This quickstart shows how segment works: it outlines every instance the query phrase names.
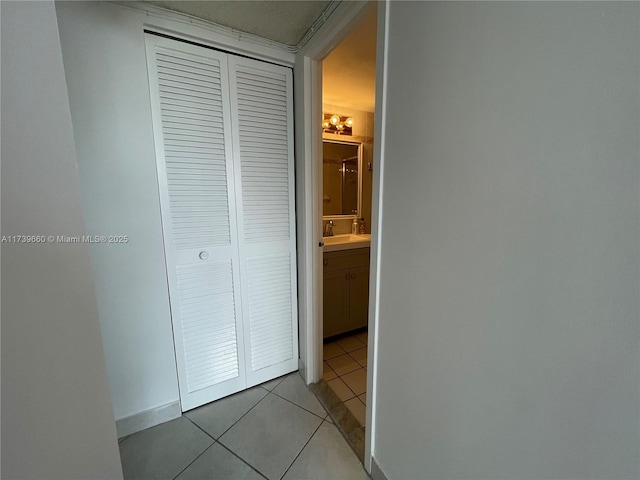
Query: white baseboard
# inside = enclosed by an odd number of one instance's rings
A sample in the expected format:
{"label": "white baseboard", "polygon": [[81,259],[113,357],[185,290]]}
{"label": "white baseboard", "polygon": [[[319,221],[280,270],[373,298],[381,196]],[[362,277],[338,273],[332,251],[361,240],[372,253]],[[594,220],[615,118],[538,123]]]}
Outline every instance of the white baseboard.
{"label": "white baseboard", "polygon": [[388,480],[388,479],[384,472],[381,470],[374,457],[371,458],[372,461],[371,464],[371,478],[374,480]]}
{"label": "white baseboard", "polygon": [[178,401],[168,404],[148,410],[120,419],[116,421],[117,436],[120,438],[173,419],[180,417],[182,414],[180,403],[181,402]]}

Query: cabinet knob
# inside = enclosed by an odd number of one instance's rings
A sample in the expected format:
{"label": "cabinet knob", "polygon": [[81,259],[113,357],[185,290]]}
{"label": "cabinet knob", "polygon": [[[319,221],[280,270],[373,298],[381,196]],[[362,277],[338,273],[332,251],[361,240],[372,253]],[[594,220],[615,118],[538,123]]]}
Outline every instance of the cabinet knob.
{"label": "cabinet knob", "polygon": [[328,265],[328,259],[324,259],[323,261],[323,265],[326,265],[324,266]]}
{"label": "cabinet knob", "polygon": [[202,260],[207,260],[209,257],[209,255],[207,251],[202,251],[201,253],[200,251],[199,258]]}
{"label": "cabinet knob", "polygon": [[351,274],[351,278],[354,279],[356,278],[356,274]]}
{"label": "cabinet knob", "polygon": [[347,281],[350,277],[351,276],[347,273],[345,277],[345,278]]}

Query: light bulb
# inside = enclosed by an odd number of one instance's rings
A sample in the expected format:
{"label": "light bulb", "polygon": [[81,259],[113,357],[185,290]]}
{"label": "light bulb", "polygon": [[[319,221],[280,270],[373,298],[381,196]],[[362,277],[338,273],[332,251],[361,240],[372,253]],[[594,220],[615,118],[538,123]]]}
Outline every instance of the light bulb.
{"label": "light bulb", "polygon": [[330,123],[333,125],[337,125],[340,121],[340,117],[337,115],[335,114],[330,117]]}
{"label": "light bulb", "polygon": [[330,125],[329,121],[325,121],[327,120],[323,121],[322,126],[322,127],[326,129],[327,127],[328,129]]}
{"label": "light bulb", "polygon": [[347,127],[351,128],[353,125],[353,119],[354,118],[350,117],[346,119],[344,123],[346,127]]}

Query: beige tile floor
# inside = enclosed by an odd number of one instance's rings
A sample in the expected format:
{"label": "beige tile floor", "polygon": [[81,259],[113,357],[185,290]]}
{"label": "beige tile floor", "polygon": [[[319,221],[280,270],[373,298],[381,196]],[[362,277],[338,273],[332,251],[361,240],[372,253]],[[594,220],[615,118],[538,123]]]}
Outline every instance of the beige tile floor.
{"label": "beige tile floor", "polygon": [[366,397],[367,337],[367,332],[362,332],[338,339],[324,344],[323,356],[324,360],[324,373],[323,378],[361,425],[365,426]]}
{"label": "beige tile floor", "polygon": [[299,374],[296,372],[190,411],[179,418],[120,439],[120,452],[125,480],[141,478],[170,479],[267,479],[271,480],[326,479],[358,479],[365,480],[369,478],[360,462],[314,395],[307,388]]}

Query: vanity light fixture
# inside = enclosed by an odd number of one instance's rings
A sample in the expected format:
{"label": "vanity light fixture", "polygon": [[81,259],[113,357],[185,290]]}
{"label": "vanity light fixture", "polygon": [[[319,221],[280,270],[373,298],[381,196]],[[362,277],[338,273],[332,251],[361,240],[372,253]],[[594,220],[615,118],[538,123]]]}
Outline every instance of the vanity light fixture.
{"label": "vanity light fixture", "polygon": [[348,117],[337,114],[332,114],[324,113],[323,116],[322,126],[323,132],[346,135],[352,135],[353,121],[353,117]]}

